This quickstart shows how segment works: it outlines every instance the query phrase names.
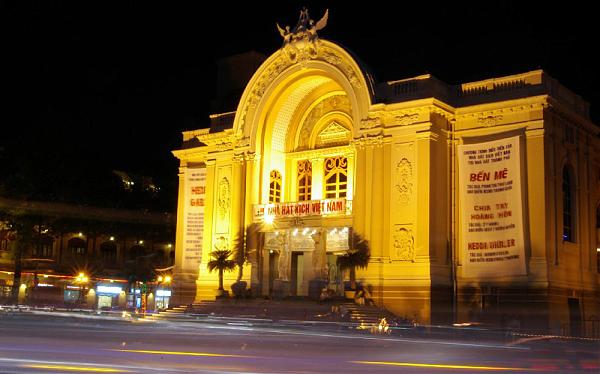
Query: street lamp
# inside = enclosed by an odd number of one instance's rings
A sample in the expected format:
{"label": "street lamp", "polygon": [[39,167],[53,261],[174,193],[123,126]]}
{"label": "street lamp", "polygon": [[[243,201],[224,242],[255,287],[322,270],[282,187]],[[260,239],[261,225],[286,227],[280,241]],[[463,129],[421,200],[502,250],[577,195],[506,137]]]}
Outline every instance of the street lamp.
{"label": "street lamp", "polygon": [[83,300],[84,302],[84,298],[85,286],[89,280],[85,273],[82,272],[81,271],[75,279],[75,283],[79,285],[79,295],[78,300],[81,305]]}
{"label": "street lamp", "polygon": [[[167,275],[163,276],[158,276],[157,280],[158,284],[157,290],[156,292],[156,296],[157,300],[159,297],[159,293],[160,293],[160,297],[161,303],[160,305],[161,309],[166,309],[164,301],[165,297],[165,291],[164,286],[170,284],[170,283],[172,279],[170,275]],[[161,287],[162,284],[162,289]]]}

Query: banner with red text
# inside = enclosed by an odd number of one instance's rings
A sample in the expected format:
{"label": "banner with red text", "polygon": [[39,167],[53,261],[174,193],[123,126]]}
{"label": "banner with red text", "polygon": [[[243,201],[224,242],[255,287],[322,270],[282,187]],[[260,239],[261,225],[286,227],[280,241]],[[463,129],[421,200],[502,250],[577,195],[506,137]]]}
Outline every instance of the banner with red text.
{"label": "banner with red text", "polygon": [[185,173],[185,177],[184,181],[185,187],[184,195],[183,230],[183,254],[182,269],[185,271],[197,272],[201,261],[203,238],[206,179],[206,168],[188,168]]}
{"label": "banner with red text", "polygon": [[523,228],[521,181],[521,160],[519,136],[494,141],[458,146],[459,185],[461,220],[461,245],[463,277],[474,278],[515,276],[526,274]]}
{"label": "banner with red text", "polygon": [[336,198],[334,199],[315,200],[285,203],[278,203],[262,205],[254,205],[254,222],[258,222],[271,219],[288,218],[292,217],[311,216],[317,215],[321,216],[338,215],[347,215],[351,214],[351,201],[344,198]]}

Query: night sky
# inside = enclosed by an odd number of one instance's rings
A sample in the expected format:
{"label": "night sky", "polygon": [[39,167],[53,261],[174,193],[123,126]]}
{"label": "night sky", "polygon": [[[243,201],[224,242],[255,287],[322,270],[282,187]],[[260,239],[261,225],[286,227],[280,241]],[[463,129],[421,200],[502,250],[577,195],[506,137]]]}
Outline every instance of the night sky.
{"label": "night sky", "polygon": [[428,73],[452,84],[517,73],[541,68],[591,103],[593,119],[598,122],[599,88],[598,58],[594,57],[598,44],[597,35],[592,32],[597,18],[585,3],[565,2],[557,9],[549,2],[524,6],[516,2],[480,1],[464,7],[451,2],[436,6],[428,2],[365,2],[355,7],[348,1],[263,3],[222,1],[209,6],[198,1],[185,5],[174,5],[170,2],[94,2],[95,5],[52,1],[29,3],[10,1],[0,6],[3,94],[1,149],[6,153],[18,148],[25,154],[42,161],[70,168],[77,174],[81,169],[110,168],[149,175],[165,186],[176,184],[177,162],[170,152],[180,146],[182,130],[207,127],[209,104],[216,91],[216,59],[252,50],[267,54],[275,52],[283,44],[274,24],[295,26],[301,6],[307,5],[312,19],[318,20],[329,8],[329,24],[318,36],[340,43],[351,50],[372,68],[378,81],[393,80]]}

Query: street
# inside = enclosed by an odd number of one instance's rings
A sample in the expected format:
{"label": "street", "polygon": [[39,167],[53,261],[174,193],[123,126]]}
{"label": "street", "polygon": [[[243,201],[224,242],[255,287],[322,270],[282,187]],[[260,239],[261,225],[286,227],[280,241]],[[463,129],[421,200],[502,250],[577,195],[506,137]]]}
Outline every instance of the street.
{"label": "street", "polygon": [[445,373],[469,373],[486,371],[507,372],[599,372],[598,343],[564,342],[552,342],[530,339],[518,344],[506,344],[502,342],[467,342],[450,339],[430,340],[376,335],[360,332],[321,331],[317,328],[305,329],[283,329],[278,327],[202,324],[191,322],[166,322],[71,318],[23,313],[10,316],[0,316],[0,373],[69,373],[80,372],[135,373],[157,372],[162,373],[360,373],[370,372]]}

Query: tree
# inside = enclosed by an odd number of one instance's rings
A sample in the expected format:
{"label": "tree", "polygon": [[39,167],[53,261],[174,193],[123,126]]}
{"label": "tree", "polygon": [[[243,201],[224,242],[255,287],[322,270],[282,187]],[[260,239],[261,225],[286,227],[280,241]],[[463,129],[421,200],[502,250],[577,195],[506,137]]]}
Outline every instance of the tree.
{"label": "tree", "polygon": [[246,295],[247,282],[242,280],[244,266],[249,260],[249,254],[247,246],[248,244],[248,238],[252,235],[254,235],[257,228],[257,224],[251,224],[246,228],[246,232],[242,227],[238,232],[235,238],[232,246],[233,258],[238,269],[238,273],[235,284],[234,282],[231,287],[234,295],[238,297]]}
{"label": "tree", "polygon": [[213,259],[208,262],[207,265],[209,272],[216,270],[218,270],[219,274],[219,286],[218,290],[222,292],[224,291],[223,284],[223,277],[224,271],[231,271],[235,269],[236,265],[236,261],[228,258],[234,253],[230,250],[216,250],[210,253]]}
{"label": "tree", "polygon": [[234,240],[232,247],[232,251],[233,259],[238,269],[238,274],[235,282],[240,282],[243,276],[243,266],[247,260],[247,255],[245,239],[244,234],[244,230],[240,229]]}
{"label": "tree", "polygon": [[353,232],[352,234],[349,248],[344,255],[339,256],[337,259],[337,264],[343,272],[345,270],[350,270],[350,285],[352,290],[356,290],[356,268],[367,268],[370,258],[370,249],[368,241],[363,238],[357,233]]}
{"label": "tree", "polygon": [[244,233],[244,229],[240,228],[234,240],[232,248],[233,256],[235,262],[238,269],[238,274],[236,282],[240,282],[243,276],[243,267],[245,263],[249,261],[249,254],[247,246],[248,244],[248,238],[255,234],[258,228],[256,224],[253,223],[248,226]]}
{"label": "tree", "polygon": [[155,269],[160,263],[160,259],[156,252],[154,253],[146,254],[145,249],[139,245],[136,251],[129,251],[127,258],[124,262],[124,271],[130,285],[133,285],[133,293],[134,307],[136,307],[136,295],[138,283],[141,283],[142,312],[145,313],[146,298],[147,290],[147,283],[155,279],[156,274]]}
{"label": "tree", "polygon": [[24,257],[26,257],[33,247],[37,244],[34,226],[39,223],[40,218],[36,216],[32,216],[16,209],[8,214],[3,214],[2,223],[2,227],[14,233],[16,241],[11,251],[11,256],[14,260],[13,283],[11,291],[11,301],[16,304],[18,301],[18,296],[21,283],[21,277]]}

